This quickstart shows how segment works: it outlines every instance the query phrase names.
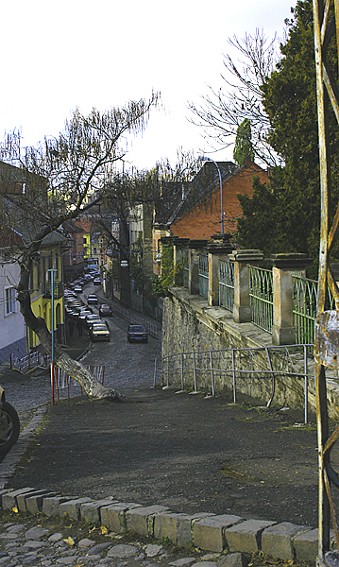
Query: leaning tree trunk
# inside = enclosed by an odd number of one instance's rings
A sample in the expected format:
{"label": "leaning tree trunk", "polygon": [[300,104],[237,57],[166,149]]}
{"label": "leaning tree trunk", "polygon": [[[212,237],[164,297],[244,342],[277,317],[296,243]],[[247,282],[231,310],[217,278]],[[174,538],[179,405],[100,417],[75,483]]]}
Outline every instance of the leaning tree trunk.
{"label": "leaning tree trunk", "polygon": [[[108,399],[116,401],[121,401],[124,397],[121,393],[113,389],[105,387],[94,377],[90,371],[79,362],[73,359],[67,354],[61,351],[57,345],[55,345],[54,352],[54,364],[66,372],[66,374],[79,383],[89,398],[102,399]],[[44,319],[36,317],[32,311],[29,292],[19,291],[18,298],[23,316],[28,327],[32,329],[37,335],[43,348],[48,355],[52,355],[52,338],[51,334],[48,330]]]}
{"label": "leaning tree trunk", "polygon": [[118,401],[123,400],[123,395],[116,390],[103,386],[92,374],[92,373],[79,362],[73,359],[67,353],[58,353],[58,354],[55,358],[55,364],[64,371],[68,375],[79,383],[89,397],[99,399],[110,399]]}

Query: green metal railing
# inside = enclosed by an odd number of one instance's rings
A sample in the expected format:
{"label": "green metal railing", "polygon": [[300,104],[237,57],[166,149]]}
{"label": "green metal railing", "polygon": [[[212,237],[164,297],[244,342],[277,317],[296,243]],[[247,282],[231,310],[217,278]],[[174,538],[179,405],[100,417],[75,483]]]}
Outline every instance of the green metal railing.
{"label": "green metal railing", "polygon": [[[298,343],[314,343],[314,332],[318,306],[317,307],[318,284],[316,280],[309,279],[298,275],[293,275],[293,298],[294,306],[293,310],[294,320],[294,325],[296,332],[296,339]],[[329,309],[335,309],[335,301],[328,287],[327,292],[327,303]]]}
{"label": "green metal railing", "polygon": [[205,298],[208,298],[208,281],[209,277],[208,260],[208,255],[206,254],[201,254],[199,257],[199,295]]}
{"label": "green metal railing", "polygon": [[294,325],[296,333],[296,340],[299,342],[305,342],[314,343],[314,328],[317,309],[317,281],[304,278],[296,275],[292,276],[293,282],[293,301],[294,305],[293,309]]}
{"label": "green metal railing", "polygon": [[273,275],[271,270],[269,270],[253,266],[249,266],[250,288],[250,304],[252,311],[252,321],[255,325],[268,332],[271,334],[273,322]]}
{"label": "green metal railing", "polygon": [[234,293],[234,263],[229,261],[219,261],[219,305],[232,312],[233,311]]}
{"label": "green metal railing", "polygon": [[183,286],[187,288],[188,288],[189,282],[189,265],[188,254],[188,250],[183,250],[182,252],[183,272]]}

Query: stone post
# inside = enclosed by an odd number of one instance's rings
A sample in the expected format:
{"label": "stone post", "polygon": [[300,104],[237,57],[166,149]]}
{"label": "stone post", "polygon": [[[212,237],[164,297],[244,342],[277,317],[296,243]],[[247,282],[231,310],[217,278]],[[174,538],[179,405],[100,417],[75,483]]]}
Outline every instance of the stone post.
{"label": "stone post", "polygon": [[272,345],[286,345],[295,343],[295,332],[293,312],[293,285],[292,274],[298,273],[305,276],[305,268],[311,261],[306,254],[291,253],[289,254],[277,254],[272,256],[273,268],[272,267],[273,277],[273,312]]}
{"label": "stone post", "polygon": [[208,256],[209,277],[208,292],[208,305],[210,306],[219,305],[219,260],[226,261],[229,255],[232,251],[232,247],[230,243],[225,243],[224,245],[216,243],[212,243],[207,246]]}
{"label": "stone post", "polygon": [[234,321],[239,323],[251,321],[252,317],[250,304],[249,287],[249,265],[255,265],[263,260],[263,253],[257,249],[246,249],[242,250],[236,250],[229,256],[230,260],[234,262],[234,293],[233,316]]}
{"label": "stone post", "polygon": [[188,257],[189,259],[189,275],[188,290],[190,295],[195,295],[199,294],[199,256],[202,251],[207,245],[207,240],[189,240],[189,253]]}

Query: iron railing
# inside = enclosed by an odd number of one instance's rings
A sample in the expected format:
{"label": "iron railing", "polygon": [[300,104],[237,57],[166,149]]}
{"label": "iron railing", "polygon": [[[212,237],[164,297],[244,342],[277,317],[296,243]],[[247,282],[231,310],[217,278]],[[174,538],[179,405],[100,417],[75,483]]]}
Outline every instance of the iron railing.
{"label": "iron railing", "polygon": [[273,322],[273,276],[272,271],[254,266],[249,266],[250,288],[250,304],[252,312],[252,321],[255,325],[268,332],[271,334]]}
{"label": "iron railing", "polygon": [[199,295],[207,299],[208,297],[208,284],[209,278],[208,259],[208,255],[206,254],[200,254],[199,257]]}
{"label": "iron railing", "polygon": [[298,344],[296,345],[249,348],[232,348],[221,350],[186,352],[164,356],[162,360],[163,382],[167,387],[179,384],[182,390],[191,389],[196,392],[201,389],[214,397],[219,383],[221,389],[226,388],[232,391],[233,402],[236,403],[238,388],[236,383],[240,380],[251,380],[258,379],[266,384],[262,390],[267,395],[265,402],[268,407],[272,404],[276,391],[276,382],[279,377],[287,376],[290,380],[299,381],[303,387],[304,410],[304,420],[306,424],[309,419],[309,378],[313,379],[313,374],[309,367],[313,346],[309,344]]}
{"label": "iron railing", "polygon": [[188,288],[189,282],[189,267],[188,250],[183,250],[182,252],[183,272],[183,286],[187,288]]}
{"label": "iron railing", "polygon": [[[318,306],[317,307],[318,284],[316,280],[309,279],[298,275],[293,275],[293,293],[294,307],[293,311],[294,319],[294,326],[296,330],[296,339],[298,343],[314,343],[315,321],[316,321]],[[335,309],[335,301],[329,287],[327,290],[327,303],[329,309]]]}
{"label": "iron railing", "polygon": [[232,312],[233,311],[234,295],[234,263],[229,261],[219,261],[219,305]]}

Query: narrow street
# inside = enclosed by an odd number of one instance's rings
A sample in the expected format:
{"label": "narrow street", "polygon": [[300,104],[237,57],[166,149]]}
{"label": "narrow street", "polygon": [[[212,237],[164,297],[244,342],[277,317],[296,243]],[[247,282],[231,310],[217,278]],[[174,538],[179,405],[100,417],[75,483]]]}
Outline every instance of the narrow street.
{"label": "narrow street", "polygon": [[[118,317],[113,311],[113,316],[105,318],[109,325],[111,333],[111,338],[110,342],[96,342],[92,344],[89,350],[82,359],[82,363],[90,365],[105,365],[105,384],[116,389],[120,389],[138,387],[142,385],[151,387],[153,383],[153,379],[155,363],[155,359],[159,360],[161,353],[161,341],[149,335],[148,343],[128,343],[127,338],[127,333],[128,321]],[[94,293],[105,301],[102,295],[102,288],[98,289],[95,285],[90,285],[85,288],[84,299],[89,293]],[[98,314],[98,306],[92,305],[93,312]]]}
{"label": "narrow street", "polygon": [[[141,386],[152,387],[154,375],[155,359],[160,360],[161,350],[161,341],[150,336],[147,343],[127,343],[127,329],[129,322],[113,313],[114,315],[106,318],[111,331],[111,342],[97,342],[91,343],[89,348],[81,360],[82,364],[98,366],[103,365],[105,369],[105,384],[115,389],[122,390]],[[6,391],[7,400],[15,407],[23,425],[28,420],[32,410],[51,401],[51,389],[49,377],[47,373],[26,376],[12,372],[4,375],[1,379]],[[81,297],[85,302],[88,295],[95,293],[99,298],[99,302],[106,302],[101,288],[90,283],[85,289]],[[79,395],[80,390],[75,382],[71,387],[71,396]],[[98,313],[98,306],[92,305],[93,313]],[[67,396],[67,392],[61,392],[61,397]],[[83,347],[86,348],[86,340]]]}

